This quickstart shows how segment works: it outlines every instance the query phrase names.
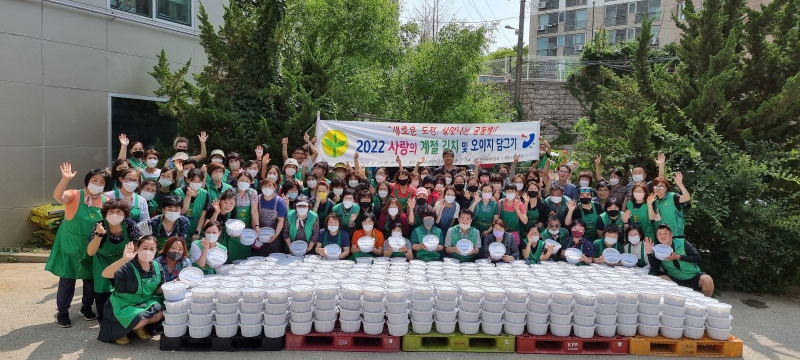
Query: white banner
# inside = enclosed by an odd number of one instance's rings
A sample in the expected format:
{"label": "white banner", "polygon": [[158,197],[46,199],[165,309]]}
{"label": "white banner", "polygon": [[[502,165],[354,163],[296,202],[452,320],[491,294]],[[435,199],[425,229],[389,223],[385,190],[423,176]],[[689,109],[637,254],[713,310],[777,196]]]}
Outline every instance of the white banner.
{"label": "white banner", "polygon": [[358,151],[360,165],[371,167],[396,167],[398,156],[404,165],[413,167],[419,158],[425,157],[424,166],[439,166],[443,164],[442,153],[447,149],[452,149],[455,154],[454,164],[459,165],[473,164],[476,158],[480,158],[482,163],[497,163],[512,162],[516,153],[520,155],[520,161],[535,160],[539,158],[540,121],[507,123],[481,124],[388,123],[376,122],[318,120],[316,126],[316,147],[319,154],[319,160],[326,160],[331,166],[340,162],[353,162],[353,156]]}

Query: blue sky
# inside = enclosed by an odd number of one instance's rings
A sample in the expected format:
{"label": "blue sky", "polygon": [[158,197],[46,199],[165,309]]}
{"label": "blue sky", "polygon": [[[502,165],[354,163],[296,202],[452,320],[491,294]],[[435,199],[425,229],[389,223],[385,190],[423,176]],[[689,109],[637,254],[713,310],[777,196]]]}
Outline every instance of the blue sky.
{"label": "blue sky", "polygon": [[[502,47],[511,47],[516,44],[517,38],[513,30],[503,29],[507,24],[517,29],[519,22],[519,0],[439,0],[440,4],[451,2],[451,13],[456,19],[471,22],[487,21],[491,20],[500,19],[498,28],[494,35],[494,43],[490,45],[492,50]],[[401,0],[402,5],[401,14],[401,21],[405,22],[409,21],[408,17],[414,17],[414,13],[413,8],[426,1],[431,5],[434,0]],[[528,44],[530,5],[530,1],[526,1],[525,33],[524,40],[524,44]]]}

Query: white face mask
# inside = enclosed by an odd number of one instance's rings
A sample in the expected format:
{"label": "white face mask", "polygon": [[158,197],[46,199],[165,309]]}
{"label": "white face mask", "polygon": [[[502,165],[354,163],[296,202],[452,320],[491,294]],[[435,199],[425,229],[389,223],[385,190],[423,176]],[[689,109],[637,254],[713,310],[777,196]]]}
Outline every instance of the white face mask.
{"label": "white face mask", "polygon": [[487,200],[492,198],[492,193],[490,192],[483,192],[482,194],[482,198]]}
{"label": "white face mask", "polygon": [[419,186],[419,182],[418,181],[414,181],[410,183],[410,186],[413,188],[417,188]]}
{"label": "white face mask", "polygon": [[617,239],[615,238],[610,237],[606,237],[604,240],[606,244],[613,245],[617,243]]}
{"label": "white face mask", "polygon": [[238,189],[242,191],[244,191],[250,188],[251,184],[248,182],[238,182],[237,185]]}
{"label": "white face mask", "polygon": [[638,236],[629,236],[628,239],[631,244],[636,245],[640,242],[640,237]]}
{"label": "white face mask", "polygon": [[344,200],[342,203],[344,208],[347,209],[351,208],[353,206],[354,202],[349,200]]}
{"label": "white face mask", "polygon": [[308,213],[308,207],[297,207],[296,210],[299,215],[304,216]]}
{"label": "white face mask", "polygon": [[309,188],[313,188],[317,186],[317,181],[315,180],[309,180],[308,182],[307,180],[307,185]]}
{"label": "white face mask", "polygon": [[211,161],[213,163],[222,163],[223,161],[222,159],[218,158],[212,158]]}
{"label": "white face mask", "polygon": [[183,170],[183,172],[182,173],[184,178],[188,177],[189,170]]}
{"label": "white face mask", "polygon": [[388,191],[384,190],[382,190],[378,191],[378,193],[379,197],[384,198],[388,196]]}
{"label": "white face mask", "polygon": [[132,192],[136,190],[137,187],[138,189],[138,183],[134,182],[126,182],[124,183],[123,184],[123,189],[124,189],[129,192]]}
{"label": "white face mask", "polygon": [[229,162],[229,165],[230,169],[234,170],[239,169],[240,163],[241,162],[235,161],[231,161],[233,162]]}
{"label": "white face mask", "polygon": [[516,193],[506,193],[506,199],[510,200],[514,200],[516,196]]}
{"label": "white face mask", "polygon": [[256,178],[258,174],[258,170],[249,169],[245,171],[254,178]]}
{"label": "white face mask", "polygon": [[525,184],[519,183],[515,183],[515,185],[518,191],[521,191],[523,189],[524,185]]}
{"label": "white face mask", "polygon": [[108,214],[106,217],[106,221],[110,224],[115,226],[120,224],[124,219],[125,218],[121,215],[115,214]]}
{"label": "white face mask", "polygon": [[381,175],[377,175],[376,174],[375,179],[377,183],[381,183],[385,181],[385,176]]}
{"label": "white face mask", "polygon": [[611,178],[609,181],[609,183],[613,186],[617,185],[617,183],[618,185],[620,180],[617,178]]}
{"label": "white face mask", "polygon": [[200,189],[202,187],[203,183],[197,182],[193,182],[189,184],[189,185],[191,189],[196,191]]}
{"label": "white face mask", "polygon": [[334,187],[333,192],[336,196],[341,196],[343,192],[344,189],[340,188],[335,188]]}
{"label": "white face mask", "polygon": [[529,240],[532,242],[536,242],[538,241],[540,237],[538,235],[536,236],[531,236]]}
{"label": "white face mask", "polygon": [[155,251],[149,250],[140,250],[137,252],[139,260],[147,262],[151,262],[153,259],[155,255]]}
{"label": "white face mask", "polygon": [[455,196],[451,195],[446,195],[444,198],[447,203],[453,203],[454,199],[455,201]]}
{"label": "white face mask", "polygon": [[441,191],[444,187],[444,185],[440,184],[436,184],[434,189],[437,191]]}
{"label": "white face mask", "polygon": [[632,177],[632,178],[634,181],[635,182],[642,182],[644,180],[644,176],[640,174],[634,174]]}
{"label": "white face mask", "polygon": [[348,184],[350,187],[354,187],[358,186],[359,183],[358,180],[350,180],[349,179]]}
{"label": "white face mask", "polygon": [[168,187],[172,185],[173,183],[173,181],[169,179],[159,179],[159,184],[163,187]]}
{"label": "white face mask", "polygon": [[394,231],[390,234],[394,237],[402,237],[402,232],[396,231]]}
{"label": "white face mask", "polygon": [[643,193],[642,193],[637,192],[633,193],[634,198],[638,201],[642,201],[644,198],[645,194]]}
{"label": "white face mask", "polygon": [[158,162],[158,160],[156,159],[151,159],[146,161],[146,166],[149,168],[154,168],[157,166]]}
{"label": "white face mask", "polygon": [[145,200],[149,201],[155,198],[155,192],[144,192],[144,191],[140,193],[140,197],[141,195]]}
{"label": "white face mask", "polygon": [[296,173],[297,171],[298,170],[292,167],[288,167],[284,170],[287,176],[294,176]]}
{"label": "white face mask", "polygon": [[333,233],[338,231],[339,230],[339,226],[337,225],[329,225],[327,228],[330,233]]}
{"label": "white face mask", "polygon": [[87,189],[90,194],[93,195],[98,195],[102,193],[105,187],[91,183],[87,185]]}
{"label": "white face mask", "polygon": [[470,229],[471,225],[469,224],[467,224],[459,223],[459,227],[463,230],[465,231],[469,229]]}
{"label": "white face mask", "polygon": [[365,232],[369,232],[372,231],[374,225],[372,224],[362,224],[363,229]]}
{"label": "white face mask", "polygon": [[266,176],[266,178],[273,181],[277,181],[278,180],[278,176],[273,174],[270,174]]}
{"label": "white face mask", "polygon": [[267,196],[272,196],[274,194],[275,190],[269,187],[265,187],[267,188],[262,189],[262,192]]}
{"label": "white face mask", "polygon": [[395,216],[399,213],[399,209],[396,207],[390,207],[388,210],[389,215],[394,216]]}
{"label": "white face mask", "polygon": [[211,176],[214,181],[221,181],[223,179],[224,173],[214,173],[216,174],[212,174],[212,176]]}
{"label": "white face mask", "polygon": [[215,234],[207,233],[206,235],[205,233],[205,238],[208,242],[212,243],[216,243],[219,237],[219,234]]}
{"label": "white face mask", "polygon": [[445,179],[445,183],[448,185],[452,183],[452,178],[446,177]]}
{"label": "white face mask", "polygon": [[559,234],[560,230],[548,229],[548,231],[551,235],[555,236]]}
{"label": "white face mask", "polygon": [[585,180],[580,180],[579,183],[581,187],[588,187],[589,185],[589,181]]}
{"label": "white face mask", "polygon": [[164,215],[167,220],[171,221],[175,221],[181,217],[179,216],[181,216],[179,212],[165,212]]}
{"label": "white face mask", "polygon": [[550,197],[551,201],[556,204],[558,204],[562,202],[563,198],[559,196],[560,197]]}

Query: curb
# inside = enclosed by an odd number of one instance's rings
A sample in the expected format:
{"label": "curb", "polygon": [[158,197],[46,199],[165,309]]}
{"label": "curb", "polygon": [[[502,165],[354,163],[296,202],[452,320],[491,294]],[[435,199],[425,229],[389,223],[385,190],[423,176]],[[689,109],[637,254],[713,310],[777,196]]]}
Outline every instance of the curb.
{"label": "curb", "polygon": [[15,263],[46,263],[50,254],[24,253],[0,252],[0,263],[8,263],[12,262]]}

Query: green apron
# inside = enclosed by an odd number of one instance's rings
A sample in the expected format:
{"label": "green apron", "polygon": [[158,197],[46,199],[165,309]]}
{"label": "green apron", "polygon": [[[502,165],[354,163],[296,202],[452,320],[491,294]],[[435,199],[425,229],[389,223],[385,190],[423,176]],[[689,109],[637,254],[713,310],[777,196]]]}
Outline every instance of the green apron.
{"label": "green apron", "polygon": [[[538,220],[540,215],[538,207],[538,201],[542,201],[537,199],[537,206],[530,210],[530,204],[526,210],[526,214],[528,221],[526,224],[520,224],[520,238],[525,238],[531,228],[535,226],[538,228]],[[543,229],[539,229],[540,233]]]}
{"label": "green apron", "polygon": [[[540,259],[543,251],[545,247],[545,241],[541,239],[538,239],[535,251],[532,251],[527,259],[529,264],[531,263],[538,264],[542,261]],[[522,240],[526,247],[528,241],[526,236]]]}
{"label": "green apron", "polygon": [[[184,215],[189,219],[189,225],[188,234],[193,234],[197,230],[197,226],[202,217],[202,213],[205,209],[204,207],[208,194],[206,190],[201,188],[197,190],[197,195],[187,211]],[[175,190],[175,194],[179,196],[184,201],[186,196],[184,188],[179,188]],[[187,236],[187,241],[191,240],[191,236]]]}
{"label": "green apron", "polygon": [[[79,202],[78,208],[73,218],[69,220],[64,220],[57,232],[45,269],[57,276],[68,279],[93,279],[93,262],[87,251],[88,240],[94,230],[94,226],[102,217],[100,207],[88,207],[84,201],[84,190],[79,190],[79,198],[74,200]],[[101,194],[102,204],[106,202],[105,196]]]}
{"label": "green apron", "polygon": [[206,190],[209,196],[211,201],[218,199],[222,192],[232,189],[232,186],[223,181],[221,189],[217,189],[214,185],[213,182],[207,182]]}
{"label": "green apron", "polygon": [[671,192],[666,192],[664,199],[656,199],[656,207],[657,211],[661,216],[661,220],[655,222],[654,228],[657,228],[660,224],[665,224],[669,225],[672,231],[672,235],[675,237],[684,236],[684,216],[682,208],[679,210],[674,202],[675,193]]}
{"label": "green apron", "polygon": [[[206,181],[206,188],[209,189],[214,188],[213,180],[211,176],[211,174],[206,174],[205,183]],[[226,169],[225,168],[223,177],[221,181],[223,184],[227,183],[229,178],[230,170]],[[224,188],[223,191],[225,190]]]}
{"label": "green apron", "polygon": [[519,235],[520,224],[521,224],[518,216],[516,212],[516,207],[511,211],[505,211],[506,206],[505,199],[501,200],[501,204],[499,205],[500,211],[500,218],[505,222],[507,226],[506,231],[510,233],[513,232],[517,232]]}
{"label": "green apron", "polygon": [[623,238],[624,230],[624,223],[621,215],[618,215],[616,220],[611,219],[607,212],[600,215],[601,222],[602,221],[606,229],[610,226],[613,225],[617,226],[619,230],[618,233],[618,238],[620,242]]}
{"label": "green apron", "polygon": [[[703,273],[702,272],[697,264],[680,260],[664,261],[662,259],[661,265],[667,273],[669,275],[678,280],[689,280]],[[673,237],[673,245],[672,245],[674,253],[680,256],[686,255],[684,240],[686,239]],[[676,261],[680,264],[680,270],[673,264]]]}
{"label": "green apron", "polygon": [[[158,248],[161,249],[165,244],[169,237],[169,236],[162,237],[158,235],[162,234],[163,224],[164,217],[162,216],[160,220],[159,225],[154,234],[158,242]],[[191,242],[191,238],[190,236],[187,242],[186,241],[187,247],[188,248],[190,248]],[[173,232],[174,231],[178,224],[179,219],[174,222]]]}
{"label": "green apron", "polygon": [[564,227],[565,220],[568,210],[567,202],[571,200],[571,199],[565,196],[562,196],[562,200],[560,204],[555,204],[549,197],[544,200],[545,203],[551,211],[554,211]]}
{"label": "green apron", "polygon": [[[127,227],[124,222],[121,223],[123,239],[119,244],[112,244],[108,239],[98,249],[93,258],[94,291],[98,293],[111,293],[113,289],[110,279],[104,278],[102,275],[103,270],[116,261],[120,259],[126,246],[130,241]],[[104,219],[103,225],[106,229],[110,229],[109,224]],[[110,230],[106,234],[110,237]]]}
{"label": "green apron", "polygon": [[[196,263],[192,263],[192,266],[196,267],[202,270],[205,275],[208,275],[215,274],[215,269],[211,267],[207,264],[205,266],[201,267]],[[197,240],[192,243],[194,244],[199,248],[201,253],[203,252],[202,240]],[[227,252],[227,248],[224,245],[217,243],[217,247]]]}
{"label": "green apron", "polygon": [[134,168],[140,172],[143,172],[146,168],[146,164],[140,160],[132,157],[128,159],[132,166]]}
{"label": "green apron", "polygon": [[[389,256],[391,258],[401,257],[405,258],[406,257],[405,252],[395,252],[393,250]],[[405,241],[406,239],[406,246],[409,242],[409,240],[404,238]],[[391,250],[392,249],[391,246],[389,246],[387,247]]]}
{"label": "green apron", "polygon": [[[364,257],[375,257],[376,255],[372,252],[367,252],[357,251],[359,252],[355,252],[351,255],[350,259],[354,261],[359,258]],[[377,230],[373,229],[372,237],[374,238],[374,232]],[[356,240],[356,246],[357,244],[358,239],[354,239]],[[337,235],[337,241],[338,239],[338,233]],[[339,235],[341,232],[340,230]],[[377,244],[374,245],[377,246]]]}
{"label": "green apron", "polygon": [[407,196],[403,198],[399,197],[399,189],[398,191],[399,186],[396,186],[394,190],[394,198],[398,200],[399,201],[401,205],[401,209],[398,209],[402,212],[406,211],[407,206],[409,199],[411,195],[411,190],[410,185],[407,191]]}
{"label": "green apron", "polygon": [[[559,242],[563,239],[567,237],[569,235],[566,229],[562,227],[562,228],[559,229],[559,234],[558,236]],[[541,237],[543,240],[547,240],[551,239],[555,240],[548,230],[547,229],[541,233]]]}
{"label": "green apron", "polygon": [[[648,265],[645,259],[646,258],[645,251],[645,246],[642,244],[640,247],[641,252],[640,257],[636,265],[637,267],[642,268],[646,267]],[[627,246],[626,253],[632,253],[632,244],[628,242]]]}
{"label": "green apron", "polygon": [[231,264],[235,260],[240,260],[232,257],[235,255],[241,255],[241,251],[239,254],[231,254],[231,246],[242,246],[239,238],[233,237],[227,234],[226,227],[226,221],[232,219],[235,214],[231,212],[227,214],[219,214],[224,218],[221,220],[217,220],[220,224],[220,235],[218,239],[218,245],[224,248],[228,253],[226,264]]}
{"label": "green apron", "polygon": [[[457,242],[462,239],[461,233],[459,224],[449,230],[451,234],[451,245],[455,248]],[[480,235],[479,230],[473,227],[468,230],[467,239],[471,241],[474,247],[476,246],[478,240]],[[469,262],[473,260],[476,256],[476,254],[465,256],[459,254],[457,250],[451,254],[450,253],[451,257],[457,259],[461,262]]]}
{"label": "green apron", "polygon": [[333,207],[333,213],[336,213],[339,218],[340,222],[340,230],[347,231],[345,232],[351,233],[352,229],[349,225],[350,219],[351,214],[360,214],[360,205],[354,203],[349,210],[345,211],[344,206],[341,202]]}
{"label": "green apron", "polygon": [[[284,225],[289,227],[288,232],[291,241],[295,241],[297,233],[297,214],[296,210],[290,210],[287,214],[287,223],[289,223]],[[312,237],[313,225],[316,221],[318,217],[316,213],[309,210],[307,214],[306,221],[306,225],[304,229],[307,244]]]}
{"label": "green apron", "polygon": [[655,233],[653,223],[649,218],[648,208],[649,204],[643,203],[637,210],[634,206],[634,201],[629,200],[626,205],[626,209],[631,212],[631,216],[629,219],[629,225],[637,225],[641,227],[644,233],[642,238],[647,237],[655,240]]}
{"label": "green apron", "polygon": [[474,219],[472,223],[472,227],[476,228],[481,234],[491,228],[493,219],[495,214],[497,214],[497,202],[491,200],[485,205],[482,200],[476,205],[474,215]]}
{"label": "green apron", "polygon": [[135,294],[113,292],[110,298],[114,314],[119,323],[127,329],[138,314],[159,303],[159,299],[154,296],[156,290],[158,289],[161,277],[161,271],[159,266],[156,261],[151,261],[151,265],[156,275],[154,278],[142,279],[138,270],[134,265],[133,269],[139,286]]}
{"label": "green apron", "polygon": [[[603,252],[607,247],[603,239],[595,239],[592,243],[595,255],[596,258],[602,256]],[[622,244],[618,240],[618,242],[614,244],[613,248],[617,250],[620,254],[624,253],[624,248]]]}
{"label": "green apron", "polygon": [[591,208],[591,213],[587,214],[584,211],[584,207],[580,206],[574,211],[581,211],[582,219],[586,224],[585,235],[591,242],[598,238],[597,233],[597,228],[596,224],[599,217],[597,210],[594,204],[590,202]]}
{"label": "green apron", "polygon": [[[130,209],[130,215],[129,217],[138,223],[140,221],[141,213],[141,209],[139,209],[139,195],[134,193],[133,194],[133,199],[134,205]],[[120,192],[120,190],[115,190],[114,193],[116,199],[123,199],[123,195]]]}
{"label": "green apron", "polygon": [[148,203],[147,201],[149,214],[151,218],[157,215],[161,212],[158,204],[155,199],[149,200]]}
{"label": "green apron", "polygon": [[[416,234],[416,244],[422,244],[422,240],[425,236],[430,235],[438,236],[440,245],[444,245],[444,241],[445,239],[440,229],[436,226],[432,226],[430,231],[426,230],[424,226],[421,226],[414,229],[414,233]],[[437,251],[428,251],[424,246],[416,252],[416,258],[425,262],[436,261],[440,260],[441,254]]]}
{"label": "green apron", "polygon": [[[227,242],[228,258],[234,260],[246,259],[252,255],[252,250],[251,246],[243,245],[239,238],[230,238],[234,240]],[[247,224],[246,228],[251,228],[251,205],[245,206],[236,206],[233,211],[235,211],[235,218],[242,221]]]}

